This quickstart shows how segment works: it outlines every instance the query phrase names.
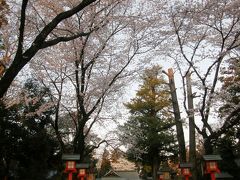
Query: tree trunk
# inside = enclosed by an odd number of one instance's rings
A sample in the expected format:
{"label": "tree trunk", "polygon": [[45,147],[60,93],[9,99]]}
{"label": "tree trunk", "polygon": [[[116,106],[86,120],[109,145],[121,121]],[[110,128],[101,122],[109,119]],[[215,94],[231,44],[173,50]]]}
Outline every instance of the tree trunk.
{"label": "tree trunk", "polygon": [[159,167],[159,161],[157,153],[156,156],[154,156],[152,164],[152,178],[153,180],[157,180],[158,179],[157,174]]}
{"label": "tree trunk", "polygon": [[59,131],[57,131],[59,130],[55,131],[57,138],[58,141],[60,146],[61,152],[61,153],[65,153],[65,146]]}
{"label": "tree trunk", "polygon": [[179,156],[180,162],[186,162],[186,153],[185,144],[184,133],[182,125],[180,112],[178,103],[176,90],[175,85],[174,77],[173,75],[173,71],[171,67],[169,70],[168,68],[168,73],[169,83],[171,94],[173,107],[175,120],[177,133],[177,137],[179,148]]}
{"label": "tree trunk", "polygon": [[206,155],[213,154],[213,146],[211,141],[212,140],[208,138],[204,138],[204,147],[205,153]]}
{"label": "tree trunk", "polygon": [[195,127],[194,112],[193,99],[191,83],[190,73],[187,73],[186,79],[187,85],[187,94],[188,108],[189,126],[189,158],[190,164],[191,162],[193,166],[192,171],[192,178],[195,180],[196,180],[197,176],[196,175],[196,148],[195,131]]}
{"label": "tree trunk", "polygon": [[80,154],[80,162],[83,162],[84,160],[85,143],[85,139],[83,130],[84,128],[85,127],[80,125],[82,124],[79,123],[79,127],[76,133],[75,139],[74,142],[74,153],[79,154]]}
{"label": "tree trunk", "polygon": [[21,62],[23,62],[23,59],[21,58],[14,58],[18,60],[14,60],[12,64],[7,70],[3,76],[0,80],[0,98],[2,98],[5,94],[10,86],[14,79],[20,71],[25,65],[26,64]]}

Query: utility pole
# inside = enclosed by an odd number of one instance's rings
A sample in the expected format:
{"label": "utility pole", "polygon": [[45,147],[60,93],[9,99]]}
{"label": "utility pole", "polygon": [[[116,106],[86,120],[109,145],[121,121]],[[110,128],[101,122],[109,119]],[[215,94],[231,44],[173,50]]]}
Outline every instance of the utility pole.
{"label": "utility pole", "polygon": [[169,80],[169,84],[172,100],[173,109],[174,113],[175,120],[177,133],[177,138],[179,146],[179,149],[180,163],[182,163],[186,162],[186,153],[185,144],[184,133],[183,129],[182,124],[180,113],[177,96],[175,84],[173,70],[174,69],[170,68],[168,69],[168,73],[164,72],[168,76]]}
{"label": "utility pole", "polygon": [[187,91],[187,95],[188,109],[187,111],[189,120],[189,162],[192,163],[193,166],[192,171],[192,176],[193,180],[196,180],[197,176],[196,175],[196,148],[195,131],[195,125],[194,112],[193,97],[194,99],[192,92],[191,75],[191,74],[189,71],[186,76]]}

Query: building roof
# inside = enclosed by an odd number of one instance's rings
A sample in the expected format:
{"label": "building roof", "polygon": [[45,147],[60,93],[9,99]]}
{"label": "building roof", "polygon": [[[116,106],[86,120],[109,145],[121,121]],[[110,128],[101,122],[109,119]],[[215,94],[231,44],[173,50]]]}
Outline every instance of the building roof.
{"label": "building roof", "polygon": [[113,170],[111,170],[107,172],[104,176],[105,177],[121,177]]}
{"label": "building roof", "polygon": [[109,172],[104,175],[105,176],[100,179],[103,180],[116,180],[114,179],[121,180],[140,180],[138,173],[135,171],[118,171],[110,170]]}
{"label": "building roof", "polygon": [[215,173],[215,177],[218,179],[232,179],[233,177],[233,176],[226,172],[223,172],[219,173]]}
{"label": "building roof", "polygon": [[138,171],[117,171],[118,175],[121,177],[123,177],[129,180],[140,180],[139,176],[137,172]]}
{"label": "building roof", "polygon": [[207,161],[216,160],[214,161],[222,160],[221,156],[219,155],[203,155],[203,159],[206,161]]}
{"label": "building roof", "polygon": [[192,168],[193,167],[192,163],[180,163],[179,166],[181,168]]}
{"label": "building roof", "polygon": [[80,154],[63,154],[62,156],[62,160],[68,160],[66,161],[75,160],[80,160]]}
{"label": "building roof", "polygon": [[127,180],[127,179],[119,177],[104,177],[100,178],[95,179],[97,180]]}
{"label": "building roof", "polygon": [[77,163],[76,166],[77,169],[83,168],[84,169],[88,169],[90,166],[90,164],[88,163]]}

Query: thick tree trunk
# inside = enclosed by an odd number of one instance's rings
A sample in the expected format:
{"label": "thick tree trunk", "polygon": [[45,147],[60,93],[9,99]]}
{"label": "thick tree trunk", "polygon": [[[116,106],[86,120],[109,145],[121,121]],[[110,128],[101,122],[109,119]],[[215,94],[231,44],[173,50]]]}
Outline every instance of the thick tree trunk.
{"label": "thick tree trunk", "polygon": [[153,159],[152,166],[152,176],[153,180],[157,180],[158,178],[157,174],[159,167],[159,161],[157,153],[156,155]]}
{"label": "thick tree trunk", "polygon": [[83,162],[85,158],[84,156],[85,148],[85,139],[83,129],[84,126],[81,126],[79,123],[79,127],[76,133],[76,135],[74,141],[74,153],[76,154],[80,154],[80,162]]}
{"label": "thick tree trunk", "polygon": [[204,147],[205,153],[206,155],[211,154],[213,154],[213,146],[211,140],[212,139],[207,138],[205,139],[204,140]]}
{"label": "thick tree trunk", "polygon": [[182,125],[180,112],[178,103],[176,90],[175,85],[174,77],[172,68],[168,69],[169,84],[171,93],[173,107],[175,120],[177,133],[177,138],[179,146],[179,154],[180,162],[186,162],[186,153],[185,144],[184,133]]}
{"label": "thick tree trunk", "polygon": [[85,150],[85,142],[84,137],[82,134],[79,139],[78,145],[78,149],[77,153],[80,154],[80,162],[84,162],[84,161],[86,157],[85,156],[85,152],[84,154]]}
{"label": "thick tree trunk", "polygon": [[20,58],[16,58],[18,59],[14,61],[12,65],[8,68],[4,75],[0,80],[0,98],[2,98],[5,94],[10,86],[14,79],[20,71],[25,65],[25,63],[21,63],[23,60]]}

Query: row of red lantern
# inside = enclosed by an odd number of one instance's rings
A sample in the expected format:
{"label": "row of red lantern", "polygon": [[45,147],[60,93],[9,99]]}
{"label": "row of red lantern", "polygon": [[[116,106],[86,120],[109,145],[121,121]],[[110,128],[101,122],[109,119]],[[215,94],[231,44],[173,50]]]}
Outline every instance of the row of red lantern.
{"label": "row of red lantern", "polygon": [[[77,173],[77,171],[76,162],[74,161],[66,161],[66,167],[64,171],[66,173],[68,173],[68,180],[72,180],[72,175],[73,173]],[[86,170],[88,167],[88,165],[84,164],[79,164],[83,166],[82,167],[81,166],[78,172],[78,175],[77,176],[79,180],[84,180],[84,178],[86,175]]]}
{"label": "row of red lantern", "polygon": [[[218,167],[217,161],[222,159],[221,158],[219,155],[204,155],[203,158],[206,161],[205,165],[206,169],[205,167],[205,172],[206,174],[210,174],[211,178],[211,180],[215,180],[216,179],[215,174],[216,173],[220,173],[220,171]],[[188,180],[190,176],[192,176],[191,172],[190,171],[191,166],[192,168],[192,164],[186,163],[182,164],[179,165],[179,166],[181,169],[182,174],[185,178],[185,180]]]}
{"label": "row of red lantern", "polygon": [[[211,178],[211,180],[215,180],[215,173],[220,173],[220,171],[218,167],[217,162],[217,161],[222,159],[221,158],[219,155],[204,155],[203,158],[205,161],[205,174],[210,174]],[[185,178],[185,180],[189,180],[190,179],[188,178],[192,176],[190,168],[191,169],[193,167],[191,163],[181,163],[179,166],[180,170],[181,168],[181,173]],[[166,171],[162,170],[158,172],[159,176],[159,180],[167,180],[171,178],[168,176],[170,175],[166,176],[167,172],[169,174],[169,172],[170,171]]]}
{"label": "row of red lantern", "polygon": [[73,173],[77,173],[77,169],[79,169],[78,174],[77,176],[79,180],[84,180],[84,178],[86,175],[86,169],[90,168],[89,167],[89,164],[75,164],[77,163],[75,162],[80,160],[80,155],[78,154],[63,154],[62,157],[62,161],[63,159],[66,163],[66,166],[64,172],[67,173],[68,173],[68,180],[72,180],[72,177]]}

